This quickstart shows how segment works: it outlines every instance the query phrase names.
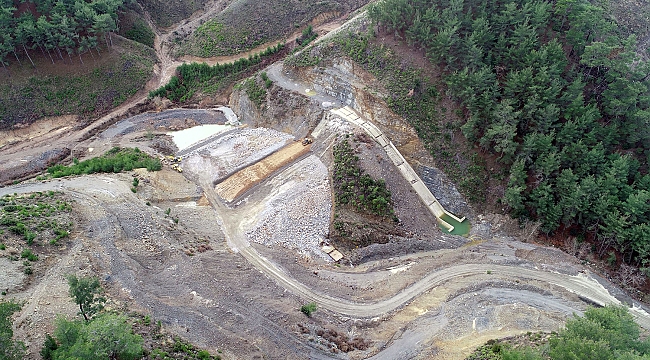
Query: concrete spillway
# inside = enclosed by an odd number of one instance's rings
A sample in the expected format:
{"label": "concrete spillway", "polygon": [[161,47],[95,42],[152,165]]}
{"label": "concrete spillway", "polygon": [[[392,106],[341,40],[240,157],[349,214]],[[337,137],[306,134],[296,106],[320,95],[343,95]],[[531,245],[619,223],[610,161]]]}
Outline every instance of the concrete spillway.
{"label": "concrete spillway", "polygon": [[466,221],[465,217],[459,218],[445,209],[426,186],[417,174],[404,158],[398,150],[374,124],[359,117],[352,108],[347,106],[339,109],[330,110],[330,113],[348,121],[360,127],[378,143],[386,152],[388,156],[406,180],[410,183],[412,187],[429,210],[438,220],[442,227],[451,233],[455,227],[446,220],[450,218],[459,223]]}

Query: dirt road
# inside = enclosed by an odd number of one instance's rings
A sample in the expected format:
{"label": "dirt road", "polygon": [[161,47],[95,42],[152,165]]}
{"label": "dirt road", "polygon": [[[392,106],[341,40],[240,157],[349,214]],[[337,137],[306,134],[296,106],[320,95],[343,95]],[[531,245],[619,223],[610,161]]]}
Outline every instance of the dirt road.
{"label": "dirt road", "polygon": [[[484,281],[529,284],[540,283],[564,289],[591,303],[603,305],[621,303],[591,275],[580,273],[569,275],[528,262],[508,265],[512,260],[467,259],[463,262],[436,268],[399,291],[389,294],[380,285],[386,277],[379,274],[373,281],[373,274],[387,271],[376,266],[357,274],[348,271],[345,276],[350,279],[361,276],[372,284],[363,296],[382,300],[357,301],[324,291],[322,286],[307,285],[260,253],[247,242],[242,232],[243,216],[220,202],[210,183],[200,184],[214,209],[209,217],[204,209],[201,216],[209,224],[222,224],[220,228],[196,224],[195,228],[207,231],[223,233],[229,247],[239,253],[243,258],[229,254],[211,241],[216,250],[194,259],[177,252],[176,235],[162,229],[166,221],[152,208],[145,206],[129,188],[128,175],[95,175],[46,182],[26,183],[0,188],[0,194],[55,190],[71,193],[77,201],[75,207],[84,213],[93,240],[84,244],[84,254],[97,258],[104,275],[140,306],[179,332],[191,327],[190,339],[202,344],[216,340],[225,347],[232,346],[233,338],[229,338],[233,327],[242,329],[257,326],[257,335],[286,350],[287,339],[291,339],[291,353],[299,354],[309,350],[299,343],[289,328],[281,331],[266,320],[252,315],[248,306],[259,307],[262,300],[277,304],[288,301],[280,293],[294,294],[303,302],[316,302],[321,310],[326,310],[338,317],[371,322],[380,319],[388,324],[429,298],[450,298],[450,288]],[[549,297],[539,292],[487,289],[482,297],[490,296],[506,303],[521,303],[563,313],[580,312],[581,308]],[[445,335],[421,324],[429,324],[427,316],[409,326],[411,332],[398,338],[422,339]],[[237,271],[248,263],[248,274],[264,273],[263,277],[256,276],[253,283],[241,289],[241,276]],[[645,328],[650,328],[650,317],[641,309],[631,308],[636,320]],[[395,262],[425,263],[432,257],[432,253],[404,258]],[[257,300],[250,302],[247,298],[245,307],[235,308],[241,291]],[[401,347],[388,346],[377,358],[387,358]],[[389,276],[399,283],[399,276],[411,273],[409,266]],[[234,309],[239,315],[229,324],[222,323]],[[450,312],[438,325],[441,329],[445,322],[455,320]],[[39,300],[37,289],[35,300],[27,305],[28,309],[36,308]],[[230,348],[236,354],[247,354],[249,350],[242,348]],[[188,294],[193,291],[199,295],[189,296],[196,299],[188,306]],[[214,287],[209,283],[218,278],[220,286]],[[410,358],[421,351],[416,348],[411,355],[399,358]],[[189,215],[178,215],[185,221],[190,221]],[[238,267],[223,269],[228,262]],[[240,280],[231,282],[231,275],[236,275]],[[214,324],[220,324],[219,332],[214,332]],[[312,358],[323,357],[315,353]],[[454,308],[448,305],[447,312]],[[493,251],[504,251],[494,247]],[[156,236],[159,240],[151,242]]]}
{"label": "dirt road", "polygon": [[[468,320],[457,314],[461,307],[450,304],[466,300],[454,291],[470,289],[478,283],[482,288],[471,296],[511,305],[531,306],[522,310],[523,317],[535,308],[541,308],[540,313],[556,311],[564,316],[572,310],[579,312],[586,303],[576,304],[576,298],[600,305],[621,303],[593,275],[578,272],[579,265],[574,266],[575,273],[562,272],[539,261],[523,260],[514,256],[506,261],[493,254],[503,250],[498,243],[481,254],[472,254],[468,248],[458,250],[459,258],[447,263],[437,262],[441,252],[414,255],[390,260],[394,274],[378,265],[355,273],[328,265],[327,271],[340,273],[341,282],[366,283],[363,288],[337,285],[326,279],[300,281],[295,271],[315,276],[322,263],[303,263],[296,257],[296,265],[289,270],[261,253],[246,240],[244,223],[248,219],[236,208],[230,208],[220,200],[210,179],[199,179],[195,185],[177,173],[164,172],[151,177],[153,182],[169,177],[171,185],[160,190],[153,185],[134,194],[130,189],[130,175],[95,175],[43,182],[30,182],[0,188],[0,194],[58,190],[73,194],[77,202],[75,206],[83,218],[77,241],[70,256],[82,256],[79,244],[84,244],[84,254],[121,300],[139,310],[151,313],[174,331],[211,350],[225,350],[227,358],[251,358],[259,356],[281,359],[327,358],[331,356],[297,334],[292,325],[306,321],[296,309],[305,302],[316,302],[324,315],[324,322],[333,322],[381,339],[371,352],[355,355],[361,357],[376,355],[377,359],[395,358],[408,359],[435,345],[425,343],[447,326],[459,328],[453,321],[463,321],[469,332],[444,336],[465,339],[470,332],[490,328],[485,314]],[[0,155],[0,162],[13,161],[20,165],[25,156],[34,156],[45,149],[73,147],[77,141],[104,124],[98,123],[80,132],[66,134],[54,144],[37,140]],[[284,76],[281,63],[270,67],[269,75],[278,85],[306,96],[305,89],[312,87]],[[161,56],[162,65],[151,87],[168,79],[178,62]],[[518,291],[483,285],[487,280],[492,283],[543,288],[553,295],[526,289]],[[640,325],[650,330],[650,316],[642,308],[632,307],[631,311]],[[537,326],[525,324],[513,329],[485,331],[481,336],[497,336]],[[35,309],[43,296],[46,281],[31,293],[36,296],[25,309]],[[146,194],[154,191],[167,194],[167,198],[156,197],[157,203],[145,205],[150,199]],[[163,213],[166,206],[182,220],[178,226]],[[140,100],[134,99],[113,112],[113,116],[125,111]],[[172,198],[180,186],[186,187],[184,200]],[[197,207],[197,199],[204,194],[211,207]],[[199,243],[211,245],[212,250],[203,253],[196,250]],[[314,95],[319,102],[334,100],[326,95]],[[157,51],[166,56],[160,37],[157,41]],[[104,123],[112,121],[108,115],[99,121]],[[37,147],[32,154],[28,148],[32,145]]]}

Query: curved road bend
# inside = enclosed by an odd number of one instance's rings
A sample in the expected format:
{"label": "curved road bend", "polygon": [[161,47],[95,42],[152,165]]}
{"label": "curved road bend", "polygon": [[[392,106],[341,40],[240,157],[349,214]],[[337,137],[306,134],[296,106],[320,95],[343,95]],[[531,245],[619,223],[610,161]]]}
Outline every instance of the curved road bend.
{"label": "curved road bend", "polygon": [[[315,291],[297,280],[273,263],[258,253],[248,242],[241,233],[238,221],[224,218],[228,210],[221,202],[210,183],[199,184],[203,189],[206,196],[222,220],[222,227],[228,243],[231,248],[245,257],[247,261],[275,281],[281,286],[306,300],[316,302],[321,307],[339,314],[355,318],[371,318],[380,317],[400,308],[408,303],[416,297],[455,278],[483,275],[489,271],[494,276],[509,279],[515,279],[536,280],[559,286],[599,305],[620,304],[620,301],[613,296],[599,283],[594,279],[582,274],[575,276],[521,267],[491,264],[462,264],[435,271],[396,294],[391,298],[376,302],[367,302],[361,303],[335,297]],[[632,313],[643,328],[650,329],[650,315],[641,309],[637,308],[630,308]]]}

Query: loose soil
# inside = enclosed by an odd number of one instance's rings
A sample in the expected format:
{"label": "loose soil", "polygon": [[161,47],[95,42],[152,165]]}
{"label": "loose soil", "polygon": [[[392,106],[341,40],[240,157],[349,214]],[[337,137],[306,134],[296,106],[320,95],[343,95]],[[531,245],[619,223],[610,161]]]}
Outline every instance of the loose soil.
{"label": "loose soil", "polygon": [[248,190],[271,175],[278,170],[309,152],[311,147],[310,145],[303,145],[298,141],[288,145],[258,162],[245,168],[240,170],[223,181],[216,185],[215,189],[218,195],[227,202],[231,202]]}
{"label": "loose soil", "polygon": [[[163,330],[227,358],[309,359],[421,358],[462,359],[488,338],[557,329],[572,312],[582,312],[589,304],[626,303],[640,306],[632,311],[638,322],[650,329],[650,319],[642,306],[559,250],[520,241],[528,239],[534,231],[521,230],[508,219],[493,214],[477,215],[469,238],[442,234],[428,212],[374,144],[360,146],[362,168],[375,178],[383,178],[394,197],[395,212],[406,236],[358,249],[336,265],[314,245],[307,251],[286,239],[295,237],[288,229],[296,228],[305,244],[324,242],[323,226],[330,223],[331,189],[320,182],[322,172],[332,166],[331,147],[338,131],[349,131],[345,124],[334,124],[321,134],[312,145],[312,155],[279,170],[228,205],[214,192],[213,181],[257,162],[262,154],[279,143],[274,140],[235,163],[196,162],[193,170],[179,173],[168,168],[152,173],[140,170],[122,174],[94,175],[42,181],[30,180],[0,188],[0,195],[59,190],[73,202],[71,216],[75,226],[64,249],[43,263],[42,271],[28,277],[5,255],[0,258],[2,284],[12,284],[5,299],[26,300],[15,320],[15,336],[28,344],[30,358],[37,358],[45,333],[51,332],[56,314],[73,317],[77,310],[68,295],[64,274],[98,275],[108,291],[112,309],[132,309],[161,322]],[[102,118],[92,129],[62,134],[59,140],[32,140],[0,149],[0,170],[16,168],[6,164],[41,152],[28,153],[30,146],[41,145],[40,150],[71,152],[82,138],[78,152],[91,157],[104,146],[135,144],[156,157],[175,149],[162,135],[147,136],[153,129],[175,123],[162,113],[150,113],[108,129],[117,119]],[[308,133],[324,118],[320,105],[286,89],[269,91],[267,113],[288,115],[266,118],[268,127],[287,131],[275,139],[290,139],[303,132]],[[400,139],[398,148],[422,149],[408,124],[394,122],[387,132],[389,138]],[[188,154],[188,160],[218,158],[221,135],[207,139]],[[325,212],[273,211],[278,203],[310,204],[308,199],[319,199],[312,209],[323,203]],[[261,124],[260,113],[250,109],[244,95],[237,93],[238,115],[246,112],[250,124]],[[257,220],[274,218],[284,226],[266,227],[264,241],[253,241],[246,231],[263,228]],[[241,132],[247,140],[227,144],[246,144],[270,129],[250,129]],[[309,318],[298,310],[308,302],[316,302],[318,310]],[[376,102],[373,114],[392,114],[382,102]],[[299,89],[316,88],[300,79],[287,79]],[[157,79],[164,79],[172,61],[166,59]],[[136,193],[130,190],[134,176],[141,180]],[[124,107],[111,116],[120,116],[134,110]],[[195,124],[180,118],[179,127]],[[305,168],[320,176],[305,177]]]}

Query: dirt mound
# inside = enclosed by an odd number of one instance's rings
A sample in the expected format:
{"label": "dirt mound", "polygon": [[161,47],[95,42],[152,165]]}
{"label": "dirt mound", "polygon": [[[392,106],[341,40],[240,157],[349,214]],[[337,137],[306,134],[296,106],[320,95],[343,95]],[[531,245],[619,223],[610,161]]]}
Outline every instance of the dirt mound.
{"label": "dirt mound", "polygon": [[64,148],[57,148],[45,151],[35,158],[24,160],[13,161],[9,163],[0,164],[0,184],[5,185],[10,183],[15,180],[22,180],[34,174],[44,171],[50,166],[64,159],[70,155],[71,151],[68,147]]}

